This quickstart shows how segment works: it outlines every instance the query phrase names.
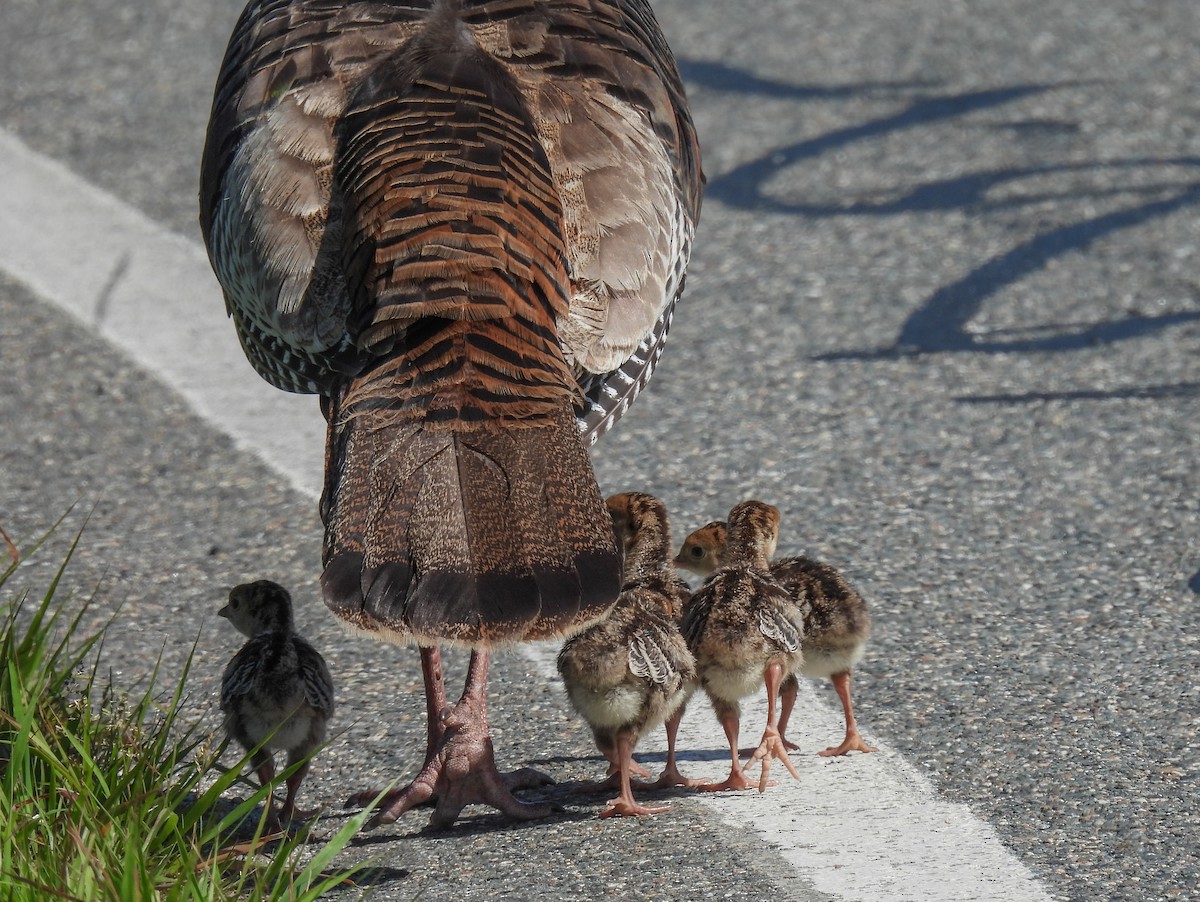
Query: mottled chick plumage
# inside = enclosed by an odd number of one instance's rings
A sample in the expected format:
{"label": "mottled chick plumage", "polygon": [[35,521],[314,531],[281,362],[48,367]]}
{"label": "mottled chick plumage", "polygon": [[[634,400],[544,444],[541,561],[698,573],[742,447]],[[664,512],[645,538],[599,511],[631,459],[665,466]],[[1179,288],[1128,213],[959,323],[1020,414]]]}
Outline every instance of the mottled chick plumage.
{"label": "mottled chick plumage", "polygon": [[[291,597],[283,587],[266,579],[234,587],[219,614],[249,639],[228,663],[222,678],[221,703],[227,735],[249,751],[253,751],[252,762],[264,785],[274,778],[274,752],[279,749],[288,753],[288,767],[310,756],[325,740],[327,723],[335,711],[333,679],[321,654],[308,642],[295,632]],[[309,815],[295,810],[295,796],[310,766],[306,763],[287,780],[287,796],[278,817],[284,821]]]}
{"label": "mottled chick plumage", "polygon": [[788,759],[778,732],[775,702],[782,680],[801,667],[803,656],[801,646],[805,630],[805,613],[768,571],[768,561],[778,537],[779,511],[772,506],[753,501],[741,503],[730,512],[727,547],[723,564],[693,596],[685,608],[681,628],[695,659],[700,679],[729,741],[732,759],[730,776],[723,782],[699,787],[706,790],[740,789],[752,786],[739,761],[740,700],[766,685],[768,701],[768,722],[752,760],[764,762],[757,788],[765,790],[771,759],[780,759],[794,776],[798,775]]}
{"label": "mottled chick plumage", "polygon": [[[811,678],[829,678],[842,703],[846,727],[843,741],[818,753],[822,756],[838,756],[852,751],[873,752],[875,748],[867,744],[859,732],[853,710],[851,683],[853,669],[863,657],[871,629],[870,611],[864,599],[834,566],[803,556],[794,556],[771,561],[769,572],[806,611],[806,629],[802,644],[803,658],[799,674]],[[714,521],[689,534],[675,558],[675,565],[707,577],[716,571],[724,559],[728,529],[723,521]],[[787,677],[781,687],[780,733],[786,748],[797,749],[796,745],[786,739],[786,728],[797,693],[796,674]]]}
{"label": "mottled chick plumage", "polygon": [[653,495],[640,492],[626,492],[610,496],[605,502],[623,558],[622,581],[625,588],[635,585],[652,589],[661,598],[664,613],[677,622],[681,617],[684,604],[691,596],[691,588],[677,573],[670,560],[672,545],[669,519],[665,504]]}
{"label": "mottled chick plumage", "polygon": [[613,610],[604,618],[566,641],[556,661],[571,703],[590,725],[598,747],[610,762],[610,775],[620,786],[620,795],[609,803],[601,816],[654,814],[667,810],[667,806],[646,807],[633,800],[631,774],[646,775],[633,761],[632,752],[638,740],[658,724],[667,721],[669,744],[667,767],[655,786],[683,783],[674,764],[674,736],[683,707],[697,684],[694,660],[678,628],[676,616],[687,594],[686,586],[670,571],[669,552],[671,545],[665,505],[657,499],[637,492],[614,496],[606,502],[619,543],[625,548],[624,587]]}

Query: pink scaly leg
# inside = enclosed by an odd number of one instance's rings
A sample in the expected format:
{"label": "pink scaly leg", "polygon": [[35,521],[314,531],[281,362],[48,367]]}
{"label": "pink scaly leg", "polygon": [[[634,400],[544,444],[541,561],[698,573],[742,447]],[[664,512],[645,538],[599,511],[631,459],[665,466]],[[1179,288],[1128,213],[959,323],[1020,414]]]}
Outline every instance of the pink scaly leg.
{"label": "pink scaly leg", "polygon": [[623,731],[617,736],[617,753],[620,764],[619,778],[620,790],[618,797],[611,800],[599,816],[603,818],[615,816],[638,816],[662,813],[669,810],[670,806],[666,805],[650,807],[639,804],[633,799],[630,772],[633,763],[632,754],[634,743],[634,736],[631,732]]}
{"label": "pink scaly leg", "polygon": [[780,686],[784,676],[784,668],[778,661],[771,661],[764,671],[764,680],[767,692],[768,720],[761,742],[751,758],[751,763],[762,760],[762,769],[758,786],[759,792],[764,792],[768,784],[768,776],[771,759],[776,758],[782,761],[792,776],[798,780],[800,776],[789,759],[779,731],[776,716],[776,703]]}
{"label": "pink scaly leg", "polygon": [[784,747],[790,751],[799,750],[799,745],[790,741],[786,737],[787,726],[798,695],[798,679],[795,674],[789,674],[782,684],[780,691],[780,704],[781,708],[778,723],[779,734]]}
{"label": "pink scaly leg", "polygon": [[[752,786],[740,763],[738,746],[737,742],[739,733],[740,721],[737,707],[727,704],[722,704],[717,716],[727,737],[731,754],[731,768],[729,776],[720,783],[697,785],[696,790],[704,792],[747,789]],[[717,702],[714,698],[714,709]]]}
{"label": "pink scaly leg", "polygon": [[684,777],[678,769],[675,750],[678,730],[685,711],[685,706],[681,706],[664,724],[667,737],[667,757],[664,769],[656,781],[643,785],[648,789],[656,789],[676,786],[693,787],[700,785],[702,781],[694,780]]}
{"label": "pink scaly leg", "polygon": [[846,732],[844,740],[840,745],[828,748],[817,754],[828,757],[844,755],[851,751],[858,751],[866,753],[878,751],[875,747],[867,745],[858,730],[853,710],[851,695],[851,671],[844,671],[833,675],[831,681],[843,705],[846,725]]}
{"label": "pink scaly leg", "polygon": [[[437,727],[430,726],[429,737],[436,737],[433,750],[422,769],[407,787],[387,793],[381,803],[379,812],[368,824],[368,828],[392,823],[412,807],[436,799],[436,807],[428,825],[434,830],[451,826],[466,805],[474,803],[486,804],[515,819],[524,820],[547,816],[550,812],[549,806],[521,802],[513,796],[512,789],[547,782],[549,777],[527,768],[504,776],[497,771],[487,720],[486,691],[489,656],[487,651],[472,651],[465,689],[458,702],[440,716]],[[440,668],[432,672],[438,656],[422,654],[427,687],[440,681]],[[359,793],[351,799],[351,803],[363,804],[375,796]],[[431,701],[429,711],[434,712],[435,704]]]}

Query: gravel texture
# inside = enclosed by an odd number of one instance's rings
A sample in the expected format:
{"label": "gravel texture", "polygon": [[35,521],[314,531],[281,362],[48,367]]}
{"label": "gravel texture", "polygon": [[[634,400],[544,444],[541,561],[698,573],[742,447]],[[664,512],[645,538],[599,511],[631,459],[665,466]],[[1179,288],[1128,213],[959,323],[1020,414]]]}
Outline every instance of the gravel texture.
{"label": "gravel texture", "polygon": [[[710,181],[688,289],[663,366],[647,393],[594,455],[604,490],[654,490],[669,502],[680,534],[752,494],[783,509],[782,551],[815,554],[845,568],[874,608],[876,633],[855,685],[860,723],[987,821],[1060,900],[1200,899],[1200,629],[1200,479],[1194,434],[1200,411],[1200,174],[1197,169],[1200,4],[1163,0],[1065,0],[1058,2],[757,0],[753,5],[674,0],[656,4],[688,81]],[[315,599],[319,530],[314,506],[194,419],[169,392],[8,283],[0,289],[1,516],[8,534],[28,540],[75,502],[72,527],[91,514],[72,579],[82,592],[103,575],[96,618],[121,608],[108,652],[114,669],[134,679],[161,647],[174,667],[199,633],[196,710],[207,710],[234,637],[212,618],[225,587],[247,576],[279,578],[306,600],[299,621],[342,673],[346,733],[313,776],[312,795],[333,800],[354,780],[390,778],[410,765],[422,731],[415,655],[341,636]],[[196,163],[216,67],[240,3],[222,0],[198,6],[7,0],[0,9],[0,124],[180,232],[194,236]],[[362,838],[356,848],[385,855],[377,898],[525,898],[535,882],[551,897],[763,898],[807,893],[760,846],[711,822],[685,797],[667,819],[614,824],[590,818],[601,800],[587,796],[544,825],[513,827],[486,815],[450,835],[420,835],[421,817]],[[599,761],[556,691],[513,654],[498,665],[494,705],[500,754],[570,780],[595,775]],[[31,580],[51,571],[50,554],[27,570]]]}
{"label": "gravel texture", "polygon": [[[314,503],[281,485],[273,474],[203,425],[171,392],[5,279],[0,279],[0,338],[8,374],[19,373],[0,396],[0,421],[21,426],[4,432],[4,529],[27,551],[63,512],[68,516],[44,547],[29,556],[5,591],[8,597],[44,593],[78,530],[84,531],[58,595],[92,601],[84,628],[110,625],[102,659],[117,687],[137,688],[161,659],[161,684],[173,686],[193,650],[189,706],[208,729],[219,733],[218,695],[222,669],[244,639],[215,614],[232,583],[254,578],[271,577],[295,590],[298,629],[320,648],[335,675],[339,705],[332,740],[304,787],[301,803],[329,806],[328,834],[341,823],[340,804],[347,794],[414,773],[424,748],[424,701],[416,653],[345,634],[317,601],[316,572],[320,535]],[[531,765],[559,782],[535,794],[562,809],[547,821],[515,825],[486,809],[470,809],[452,832],[424,832],[426,815],[416,810],[391,827],[358,836],[344,861],[377,858],[366,878],[374,899],[527,899],[535,886],[540,898],[570,900],[619,891],[633,898],[763,900],[779,885],[795,887],[784,898],[817,899],[756,844],[709,821],[697,801],[680,795],[670,819],[599,821],[595,816],[611,792],[588,792],[584,782],[603,776],[605,763],[595,750],[587,727],[571,714],[560,686],[546,679],[524,655],[514,651],[497,654],[489,688],[500,767]],[[450,688],[465,678],[465,654],[449,652],[445,668]]]}

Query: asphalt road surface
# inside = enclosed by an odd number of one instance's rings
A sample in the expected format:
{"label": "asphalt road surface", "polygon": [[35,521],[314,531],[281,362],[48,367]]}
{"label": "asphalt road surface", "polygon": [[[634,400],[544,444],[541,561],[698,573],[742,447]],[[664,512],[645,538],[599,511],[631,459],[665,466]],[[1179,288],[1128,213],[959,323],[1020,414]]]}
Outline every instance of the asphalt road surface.
{"label": "asphalt road surface", "polygon": [[[686,75],[709,182],[685,299],[653,385],[593,455],[604,492],[640,488],[665,498],[679,535],[752,495],[782,508],[781,552],[815,555],[842,567],[872,605],[877,628],[855,683],[860,724],[882,752],[830,762],[811,756],[838,726],[829,686],[807,686],[803,702],[820,732],[801,732],[801,784],[707,800],[679,793],[667,815],[637,820],[596,820],[604,796],[569,791],[604,767],[545,666],[546,649],[499,656],[491,700],[498,754],[508,765],[534,763],[562,782],[547,792],[564,810],[547,821],[514,826],[481,809],[448,833],[425,833],[420,811],[357,840],[350,854],[379,856],[373,899],[589,898],[608,893],[655,899],[1200,899],[1200,550],[1195,426],[1200,412],[1200,123],[1200,4],[1179,0],[715,2],[660,0],[655,7]],[[0,525],[25,548],[70,508],[63,532],[21,571],[22,583],[43,587],[68,536],[88,521],[67,584],[82,597],[95,590],[94,623],[117,615],[104,653],[118,683],[135,685],[161,650],[172,674],[196,641],[195,714],[212,722],[220,671],[239,640],[213,616],[230,584],[266,575],[290,586],[301,601],[300,626],[335,665],[343,732],[318,762],[305,795],[333,806],[349,791],[411,772],[423,747],[416,653],[343,635],[318,601],[320,529],[312,492],[321,431],[290,398],[259,393],[250,411],[224,384],[256,382],[251,369],[220,365],[200,322],[220,299],[204,269],[195,214],[198,159],[215,73],[240,0],[190,4],[5,0],[0,6],[0,296]],[[722,767],[720,733],[699,701],[687,766],[716,776]],[[124,322],[118,301],[145,304]]]}

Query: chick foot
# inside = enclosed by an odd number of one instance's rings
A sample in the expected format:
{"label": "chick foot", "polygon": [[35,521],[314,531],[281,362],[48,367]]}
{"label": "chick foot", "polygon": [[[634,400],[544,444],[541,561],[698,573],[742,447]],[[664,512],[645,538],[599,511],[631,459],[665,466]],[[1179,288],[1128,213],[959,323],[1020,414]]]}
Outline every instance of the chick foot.
{"label": "chick foot", "polygon": [[651,783],[635,783],[640,789],[660,789],[681,786],[689,788],[696,788],[704,783],[700,780],[686,778],[678,769],[675,751],[678,730],[686,707],[682,706],[664,723],[667,735],[667,758],[665,766],[657,779]]}
{"label": "chick foot", "polygon": [[619,795],[607,803],[607,807],[598,816],[604,818],[616,816],[643,816],[663,813],[670,810],[670,805],[646,806],[635,801],[632,794],[632,782],[629,776],[635,766],[632,757],[632,750],[637,737],[635,733],[624,733],[618,737],[617,753],[620,764],[617,776],[619,781],[620,791]]}
{"label": "chick foot", "polygon": [[738,738],[740,722],[734,708],[724,708],[719,715],[719,719],[727,738],[730,747],[731,769],[728,777],[720,783],[705,783],[698,781],[693,784],[698,792],[712,792],[748,789],[755,785],[749,779],[740,763],[738,745]]}
{"label": "chick foot", "polygon": [[819,756],[826,757],[841,756],[853,751],[868,753],[877,751],[878,749],[867,744],[859,733],[848,733],[842,743],[837,746],[829,747],[818,753]]}
{"label": "chick foot", "polygon": [[846,725],[846,731],[844,740],[840,745],[827,748],[818,754],[823,757],[843,756],[852,750],[867,753],[878,751],[865,743],[858,730],[854,714],[851,693],[851,675],[848,670],[832,675],[831,681],[842,703]]}
{"label": "chick foot", "polygon": [[[619,789],[621,782],[621,769],[619,764],[610,764],[605,780],[598,781],[589,789]],[[628,766],[630,776],[648,779],[654,776],[651,772],[631,759]]]}
{"label": "chick foot", "polygon": [[702,783],[694,784],[694,788],[700,792],[715,792],[748,789],[759,785],[750,780],[742,767],[738,765],[732,769],[726,780],[716,783]]}
{"label": "chick foot", "polygon": [[799,774],[788,756],[788,750],[776,727],[768,725],[759,746],[755,751],[750,762],[752,764],[761,760],[762,766],[760,778],[756,787],[763,793],[770,784],[768,776],[772,759],[781,760],[793,778],[799,780]]}

